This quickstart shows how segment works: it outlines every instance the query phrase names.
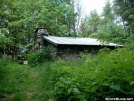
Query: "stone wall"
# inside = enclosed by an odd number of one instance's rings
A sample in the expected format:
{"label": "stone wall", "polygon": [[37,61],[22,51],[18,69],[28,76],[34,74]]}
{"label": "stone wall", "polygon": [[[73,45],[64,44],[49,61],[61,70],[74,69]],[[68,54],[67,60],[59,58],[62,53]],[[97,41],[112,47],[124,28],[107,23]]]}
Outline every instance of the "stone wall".
{"label": "stone wall", "polygon": [[[81,58],[80,54],[83,53],[91,54],[96,55],[99,51],[101,49],[105,47],[106,46],[88,46],[84,45],[86,46],[82,45],[59,45],[55,47],[56,49],[56,53],[54,57],[56,58],[54,59],[62,59],[71,60],[80,59]],[[109,48],[111,50],[115,49],[115,47],[106,47]]]}
{"label": "stone wall", "polygon": [[43,36],[48,36],[48,33],[46,29],[42,28],[37,28],[34,32],[34,51],[38,51],[40,49],[44,46],[44,43]]}
{"label": "stone wall", "polygon": [[49,43],[48,47],[51,53],[51,55],[54,60],[61,59],[72,60],[76,59],[80,59],[81,57],[80,58],[80,53],[86,53],[97,54],[100,49],[104,47],[100,46],[86,46],[72,45],[61,45],[55,46]]}
{"label": "stone wall", "polygon": [[57,58],[57,47],[51,44],[50,44],[47,46],[51,53],[49,54],[51,55],[53,60],[56,60]]}

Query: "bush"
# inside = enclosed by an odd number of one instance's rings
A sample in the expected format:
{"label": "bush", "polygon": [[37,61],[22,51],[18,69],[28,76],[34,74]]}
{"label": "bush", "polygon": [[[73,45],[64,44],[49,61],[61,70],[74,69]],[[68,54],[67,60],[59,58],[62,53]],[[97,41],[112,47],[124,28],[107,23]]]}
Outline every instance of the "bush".
{"label": "bush", "polygon": [[44,47],[45,48],[43,48],[36,52],[34,52],[30,54],[28,54],[28,61],[30,65],[34,66],[38,65],[47,61],[50,61],[51,59],[51,57],[50,53],[48,49]]}
{"label": "bush", "polygon": [[54,87],[53,87],[55,99],[57,101],[102,101],[106,99],[104,98],[117,98],[115,97],[122,98],[132,98],[134,95],[134,79],[133,81],[134,75],[134,63],[133,65],[134,57],[134,51],[129,51],[126,49],[117,49],[106,54],[102,52],[100,52],[100,54],[96,56],[91,58],[89,57],[86,58],[84,63],[81,65],[66,62],[67,61],[57,61],[52,65],[53,75],[53,83]]}
{"label": "bush", "polygon": [[2,67],[7,66],[10,62],[11,64],[12,60],[11,57],[8,57],[4,56],[0,58],[0,66]]}

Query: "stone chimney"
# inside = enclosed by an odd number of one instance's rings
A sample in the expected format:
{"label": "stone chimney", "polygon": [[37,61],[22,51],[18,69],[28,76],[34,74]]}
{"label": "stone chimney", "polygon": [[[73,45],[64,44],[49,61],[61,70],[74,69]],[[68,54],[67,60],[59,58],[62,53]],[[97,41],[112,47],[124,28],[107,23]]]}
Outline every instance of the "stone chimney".
{"label": "stone chimney", "polygon": [[35,51],[40,49],[40,47],[41,49],[44,44],[43,37],[44,36],[48,36],[48,33],[46,29],[44,28],[38,28],[33,32],[35,33],[34,36],[34,49]]}

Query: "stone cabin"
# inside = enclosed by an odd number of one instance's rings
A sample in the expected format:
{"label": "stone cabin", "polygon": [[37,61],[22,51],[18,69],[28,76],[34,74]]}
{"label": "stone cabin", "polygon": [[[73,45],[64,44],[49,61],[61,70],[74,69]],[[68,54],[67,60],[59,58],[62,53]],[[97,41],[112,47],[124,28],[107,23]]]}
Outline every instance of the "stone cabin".
{"label": "stone cabin", "polygon": [[60,58],[69,60],[71,59],[75,59],[80,57],[79,53],[80,54],[82,52],[90,53],[94,54],[96,53],[102,48],[106,47],[110,49],[111,50],[112,50],[118,47],[123,47],[123,45],[118,45],[114,43],[108,43],[110,44],[103,43],[103,44],[96,39],[92,38],[86,38],[70,37],[64,37],[52,36],[48,35],[48,33],[46,29],[42,28],[38,28],[33,32],[35,32],[34,43],[34,49],[35,51],[39,50],[42,46],[46,46],[50,50],[52,58],[55,60],[56,59],[60,59]]}

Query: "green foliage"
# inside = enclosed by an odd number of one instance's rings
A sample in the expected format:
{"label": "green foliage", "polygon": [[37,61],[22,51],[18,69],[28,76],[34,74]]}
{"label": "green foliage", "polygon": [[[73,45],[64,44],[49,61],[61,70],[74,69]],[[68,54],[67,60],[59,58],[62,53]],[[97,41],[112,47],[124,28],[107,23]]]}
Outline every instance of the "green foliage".
{"label": "green foliage", "polygon": [[99,30],[95,33],[91,34],[90,37],[93,37],[98,39],[101,40],[109,42],[112,42],[121,44],[125,44],[127,42],[128,34],[124,32],[123,27],[115,24],[114,22],[109,22],[105,25],[101,26],[99,26]]}
{"label": "green foliage", "polygon": [[[3,68],[1,64],[0,65],[1,65],[0,68],[0,97],[1,101],[2,99],[9,100],[13,100],[14,98],[14,101],[20,100],[20,101],[24,100],[26,96],[23,92],[26,89],[23,89],[24,88],[25,88],[27,84],[24,85],[24,83],[28,80],[24,79],[28,77],[28,73],[25,69],[25,67],[15,64],[11,62],[9,63],[6,65],[5,64]],[[6,94],[10,96],[8,97],[7,98],[11,98],[10,99],[6,99],[6,98],[5,94],[6,96]],[[15,94],[15,97],[14,95],[12,96],[10,95]],[[22,91],[22,89],[24,90]]]}
{"label": "green foliage", "polygon": [[134,50],[134,36],[132,34],[132,36],[127,38],[127,44],[124,46],[130,50]]}
{"label": "green foliage", "polygon": [[[41,100],[46,101],[50,100],[65,101],[96,101],[100,100],[103,101],[107,97],[132,98],[134,95],[134,63],[133,65],[134,57],[134,38],[131,34],[134,32],[133,28],[134,29],[133,0],[128,0],[122,1],[118,0],[114,0],[115,13],[121,16],[124,27],[118,26],[111,21],[113,17],[111,9],[111,6],[108,1],[107,4],[104,8],[103,16],[104,18],[101,23],[103,25],[99,26],[100,22],[100,18],[96,11],[92,11],[88,19],[84,19],[81,24],[81,37],[89,36],[91,33],[95,33],[90,36],[106,41],[124,44],[125,42],[130,43],[125,49],[117,49],[111,52],[106,48],[99,51],[98,56],[84,55],[82,59],[75,61],[66,61],[60,60],[53,63],[50,62],[51,58],[49,52],[46,48],[35,53],[28,54],[29,65],[36,68],[32,68],[28,66],[16,64],[11,62],[11,59],[7,58],[0,58],[0,100],[12,101],[26,101]],[[30,49],[32,49],[33,33],[33,29],[40,27],[45,27],[50,35],[64,36],[64,34],[68,35],[72,35],[71,32],[73,25],[75,21],[75,14],[73,14],[73,10],[71,0],[34,0],[34,2],[31,0],[3,0],[0,4],[1,9],[0,10],[0,56],[2,57],[4,53],[11,54],[12,52],[12,56],[18,55],[20,45],[26,46]],[[123,31],[125,27],[129,34],[129,35]],[[110,19],[111,22],[107,21]]]}
{"label": "green foliage", "polygon": [[80,29],[81,35],[82,37],[86,37],[90,35],[92,33],[96,32],[98,30],[98,26],[100,22],[100,17],[96,11],[97,10],[92,10],[94,11],[91,11],[89,16],[84,18],[83,20],[82,18],[82,24],[81,22]]}
{"label": "green foliage", "polygon": [[0,56],[0,66],[3,67],[8,65],[8,64],[12,63],[12,62],[11,58],[6,56],[2,56],[1,58]]}
{"label": "green foliage", "polygon": [[[33,100],[40,101],[47,101],[52,98],[51,92],[48,90],[52,89],[49,87],[53,85],[50,84],[52,84],[50,80],[51,80],[51,74],[50,63],[46,62],[38,67],[32,68],[28,66],[24,65],[21,65],[8,61],[8,59],[7,57],[5,61],[5,59],[1,59],[0,62],[0,100],[3,101],[35,101]],[[6,63],[7,61],[7,65],[3,64],[3,62]]]}
{"label": "green foliage", "polygon": [[75,20],[75,16],[72,17],[73,13],[73,9],[70,0],[61,0],[63,1],[58,0],[54,1],[50,0],[35,0],[34,2],[30,0],[21,0],[17,1],[13,0],[3,0],[5,1],[1,1],[0,8],[1,6],[0,13],[0,48],[2,51],[0,53],[4,54],[3,53],[9,54],[13,56],[15,61],[17,60],[17,56],[19,53],[19,47],[22,45],[26,47],[26,46],[30,46],[27,48],[29,52],[30,51],[32,50],[33,40],[34,33],[33,32],[36,28],[40,28],[40,27],[44,28],[48,31],[50,35],[64,36],[71,32],[72,26],[74,24]]}
{"label": "green foliage", "polygon": [[99,54],[105,54],[110,53],[110,49],[105,47],[105,48],[99,50]]}
{"label": "green foliage", "polygon": [[45,47],[41,49],[36,52],[34,52],[30,54],[28,54],[28,61],[30,65],[34,66],[38,65],[47,61],[50,61],[51,60],[51,56],[49,50]]}
{"label": "green foliage", "polygon": [[69,61],[59,60],[52,63],[53,62],[44,62],[44,64],[39,65],[34,68],[24,65],[20,65],[13,63],[9,61],[8,64],[3,64],[5,60],[1,60],[0,65],[0,98],[6,100],[20,100],[25,101],[38,100],[49,101],[47,100],[58,101],[74,101],[72,100],[79,101],[102,101],[106,99],[104,98],[117,98],[115,97],[124,98],[132,98],[134,95],[134,79],[133,81],[134,75],[134,63],[133,65],[134,57],[134,50],[128,48],[116,49],[110,52],[107,48],[103,48],[105,49],[100,50],[99,54],[95,56],[89,55],[83,55],[83,58],[79,60]]}
{"label": "green foliage", "polygon": [[[53,80],[55,100],[58,101],[70,101],[74,100],[79,101],[94,101],[103,100],[107,97],[112,97],[110,98],[117,97],[117,96],[121,98],[124,97],[130,97],[130,98],[134,96],[134,87],[133,82],[134,74],[133,76],[134,70],[133,66],[134,67],[133,63],[134,57],[134,51],[130,51],[126,49],[117,49],[111,52],[106,49],[102,50],[98,56],[91,57],[87,57],[84,62],[83,61],[80,65],[78,61],[77,64],[75,64],[71,62],[70,63],[66,63],[66,61],[59,61],[55,62],[52,66],[53,74]],[[108,51],[107,54],[104,54],[104,51]]]}
{"label": "green foliage", "polygon": [[103,18],[101,22],[103,25],[107,23],[108,22],[113,22],[114,20],[114,15],[112,5],[110,2],[110,0],[106,0],[105,7],[103,9],[102,16]]}
{"label": "green foliage", "polygon": [[118,15],[116,16],[120,16],[121,20],[122,21],[124,26],[125,26],[124,28],[129,34],[130,32],[130,37],[133,32],[134,34],[134,13],[133,15],[134,5],[133,0],[126,0],[122,1],[118,0],[114,0],[114,12]]}

